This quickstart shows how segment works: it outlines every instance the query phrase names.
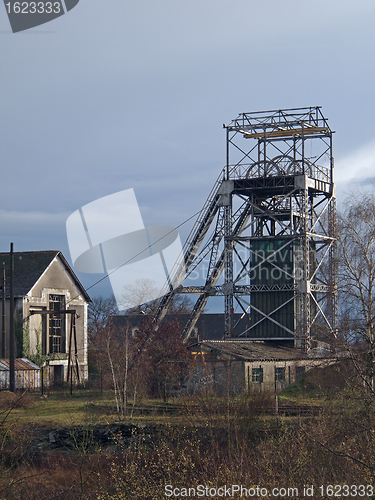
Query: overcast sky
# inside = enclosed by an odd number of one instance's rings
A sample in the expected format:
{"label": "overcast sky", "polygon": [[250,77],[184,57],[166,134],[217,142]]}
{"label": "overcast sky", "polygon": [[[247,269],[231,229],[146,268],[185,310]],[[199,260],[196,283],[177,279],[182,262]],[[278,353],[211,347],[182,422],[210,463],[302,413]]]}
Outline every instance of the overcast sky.
{"label": "overcast sky", "polygon": [[[335,133],[334,140],[335,172],[339,201],[352,189],[361,184],[369,185],[375,178],[375,105],[374,92],[375,70],[374,0],[316,0],[312,2],[297,0],[270,0],[263,2],[252,0],[80,0],[79,4],[67,14],[49,23],[27,31],[12,34],[4,7],[0,6],[1,82],[0,132],[1,154],[0,251],[8,251],[10,241],[14,242],[15,251],[58,249],[70,260],[65,227],[66,218],[84,204],[123,189],[134,188],[145,224],[178,225],[201,208],[225,161],[225,133],[222,127],[242,112],[320,105]],[[83,284],[89,287],[97,277],[79,274]],[[93,296],[103,290],[97,287],[89,291]],[[179,229],[183,240],[188,227]]]}

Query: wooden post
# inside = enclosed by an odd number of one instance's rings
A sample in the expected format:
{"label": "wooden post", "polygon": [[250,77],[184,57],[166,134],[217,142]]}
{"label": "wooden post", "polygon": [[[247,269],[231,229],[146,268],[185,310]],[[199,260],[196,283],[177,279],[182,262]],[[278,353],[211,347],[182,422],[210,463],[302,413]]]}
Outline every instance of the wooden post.
{"label": "wooden post", "polygon": [[14,305],[14,264],[13,243],[10,243],[10,331],[9,354],[9,365],[10,370],[9,374],[10,378],[10,383],[9,388],[11,392],[15,392],[15,348],[14,325],[14,314],[15,310]]}
{"label": "wooden post", "polygon": [[6,358],[6,313],[5,309],[6,303],[6,276],[5,263],[3,263],[3,285],[2,306],[2,358]]}

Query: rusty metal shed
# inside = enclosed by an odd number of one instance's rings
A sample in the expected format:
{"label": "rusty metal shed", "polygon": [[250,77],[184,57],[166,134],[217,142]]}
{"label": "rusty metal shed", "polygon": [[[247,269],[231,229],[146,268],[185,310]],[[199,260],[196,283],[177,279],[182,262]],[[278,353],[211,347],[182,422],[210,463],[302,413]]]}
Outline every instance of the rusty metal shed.
{"label": "rusty metal shed", "polygon": [[[39,390],[41,387],[41,369],[36,364],[25,358],[20,358],[15,360],[15,388],[18,389]],[[4,359],[0,359],[0,390],[9,390],[9,368],[10,364],[8,358]]]}

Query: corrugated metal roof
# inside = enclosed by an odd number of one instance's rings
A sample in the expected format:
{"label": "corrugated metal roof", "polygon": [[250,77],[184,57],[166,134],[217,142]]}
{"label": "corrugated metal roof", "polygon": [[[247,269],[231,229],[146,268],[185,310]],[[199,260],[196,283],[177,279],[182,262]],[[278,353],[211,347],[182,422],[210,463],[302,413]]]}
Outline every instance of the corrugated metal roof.
{"label": "corrugated metal roof", "polygon": [[265,361],[286,360],[307,359],[308,357],[301,350],[292,348],[282,347],[273,347],[263,342],[249,341],[236,341],[205,341],[188,346],[190,350],[199,349],[203,351],[219,352],[229,357],[235,358],[246,361],[250,361],[254,360]]}
{"label": "corrugated metal roof", "polygon": [[[35,364],[29,360],[25,358],[17,358],[19,359],[15,359],[15,369],[16,371],[27,370],[40,370],[40,368]],[[10,362],[8,358],[4,359],[0,359],[0,371],[9,371]]]}

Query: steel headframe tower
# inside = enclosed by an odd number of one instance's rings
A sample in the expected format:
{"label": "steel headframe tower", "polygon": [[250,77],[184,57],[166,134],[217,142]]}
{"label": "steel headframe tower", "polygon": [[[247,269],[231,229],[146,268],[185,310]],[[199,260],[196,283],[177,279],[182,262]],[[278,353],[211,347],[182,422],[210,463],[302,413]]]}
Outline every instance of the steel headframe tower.
{"label": "steel headframe tower", "polygon": [[[247,340],[264,340],[293,341],[295,346],[309,351],[313,338],[322,339],[336,335],[335,210],[335,190],[333,180],[332,132],[319,107],[303,108],[241,114],[225,127],[227,139],[227,161],[200,214],[184,247],[185,263],[188,277],[206,261],[205,282],[204,286],[182,286],[166,294],[159,303],[156,315],[159,319],[164,316],[175,293],[198,294],[193,311],[183,333],[185,340],[189,337],[210,296],[223,296],[225,313],[224,338]],[[235,308],[241,313],[241,318],[234,314]],[[210,226],[214,231],[208,236]]]}

